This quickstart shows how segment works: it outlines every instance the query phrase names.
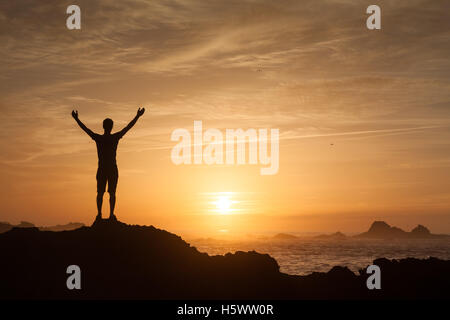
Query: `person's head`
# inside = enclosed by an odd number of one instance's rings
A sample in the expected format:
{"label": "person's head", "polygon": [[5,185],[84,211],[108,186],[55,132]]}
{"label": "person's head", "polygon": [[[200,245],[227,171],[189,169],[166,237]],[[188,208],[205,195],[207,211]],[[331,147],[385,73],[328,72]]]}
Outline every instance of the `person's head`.
{"label": "person's head", "polygon": [[106,133],[111,133],[113,127],[113,123],[114,124],[112,119],[108,118],[106,118],[103,122],[103,127]]}

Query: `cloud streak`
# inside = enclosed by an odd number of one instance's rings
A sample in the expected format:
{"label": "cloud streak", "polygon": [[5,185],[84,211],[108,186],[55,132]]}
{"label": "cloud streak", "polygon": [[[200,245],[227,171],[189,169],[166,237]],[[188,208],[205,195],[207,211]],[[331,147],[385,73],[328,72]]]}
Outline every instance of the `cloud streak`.
{"label": "cloud streak", "polygon": [[[442,166],[450,160],[450,27],[450,2],[419,0],[379,1],[382,11],[382,30],[373,32],[365,28],[367,2],[346,0],[257,0],[169,0],[77,1],[82,11],[82,31],[68,31],[65,24],[67,2],[55,0],[37,2],[19,0],[0,2],[0,149],[0,179],[8,182],[2,200],[13,197],[23,184],[39,185],[53,169],[60,174],[69,164],[86,173],[95,164],[95,147],[78,129],[70,117],[71,109],[78,109],[82,120],[94,131],[102,132],[101,123],[106,116],[115,119],[115,129],[126,125],[141,105],[147,108],[146,117],[133,129],[132,138],[119,149],[125,163],[137,167],[129,172],[149,172],[155,166],[158,172],[173,172],[168,150],[174,146],[169,134],[176,128],[192,128],[194,120],[202,120],[205,128],[280,128],[282,154],[280,175],[307,177],[312,189],[319,193],[329,187],[320,184],[323,167],[317,168],[322,162],[331,168],[336,160],[348,164],[347,171],[359,169],[370,179],[385,177],[378,185],[396,185],[389,177],[396,177],[406,186],[415,173],[405,176],[376,171],[390,161],[393,168],[401,168],[404,159],[418,161],[410,167],[429,168],[437,162],[436,173],[422,174],[421,190],[429,190],[433,182],[446,187]],[[329,137],[346,143],[342,153],[328,154],[320,144]],[[294,194],[303,187],[286,183],[286,194]],[[361,139],[378,138],[369,149]],[[41,168],[24,180],[14,178],[24,176],[33,168]],[[63,172],[76,180],[80,176],[75,172]],[[301,168],[316,172],[308,175]],[[357,188],[361,182],[351,181]],[[319,197],[308,194],[305,198]]]}

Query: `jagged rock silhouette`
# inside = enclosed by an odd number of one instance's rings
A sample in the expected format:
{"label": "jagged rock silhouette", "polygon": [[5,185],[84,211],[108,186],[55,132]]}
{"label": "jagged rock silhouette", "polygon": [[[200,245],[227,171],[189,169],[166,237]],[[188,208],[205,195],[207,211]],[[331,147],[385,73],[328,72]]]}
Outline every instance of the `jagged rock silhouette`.
{"label": "jagged rock silhouette", "polygon": [[390,225],[383,221],[374,221],[368,231],[355,236],[359,238],[387,239],[405,239],[420,238],[449,238],[450,240],[450,235],[438,234],[432,234],[427,228],[422,225],[419,225],[410,232],[405,231],[397,227],[390,226]]}
{"label": "jagged rock silhouette", "polygon": [[[79,228],[85,225],[82,223],[71,222],[63,225],[47,226],[43,227],[45,226],[38,227],[39,230],[46,231],[60,231],[71,230]],[[13,225],[7,222],[0,222],[0,233],[2,233],[10,230],[15,227],[24,228],[36,227],[33,223],[22,221],[21,223],[17,225]]]}
{"label": "jagged rock silhouette", "polygon": [[[0,299],[236,299],[320,299],[397,298],[412,297],[416,298],[449,297],[450,271],[450,261],[431,259],[424,260],[410,259],[398,261],[381,260],[383,290],[369,292],[365,283],[368,275],[363,272],[358,276],[345,267],[334,267],[327,273],[316,273],[306,276],[295,276],[281,273],[277,262],[270,255],[253,252],[238,252],[221,256],[211,256],[200,252],[176,235],[152,226],[129,225],[119,222],[101,220],[88,227],[59,232],[41,231],[37,228],[15,228],[0,235],[0,249],[2,260],[0,271],[3,276],[0,288]],[[66,270],[69,265],[78,265],[81,269],[81,290],[68,290],[66,286]]]}
{"label": "jagged rock silhouette", "polygon": [[413,234],[417,236],[427,237],[431,235],[431,233],[429,229],[422,225],[418,225],[418,226],[414,228],[411,232]]}

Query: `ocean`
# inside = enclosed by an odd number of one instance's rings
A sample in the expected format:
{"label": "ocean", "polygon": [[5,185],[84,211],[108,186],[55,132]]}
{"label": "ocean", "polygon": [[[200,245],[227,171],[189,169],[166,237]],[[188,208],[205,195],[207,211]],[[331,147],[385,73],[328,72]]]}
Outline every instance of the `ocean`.
{"label": "ocean", "polygon": [[355,272],[372,264],[374,259],[384,257],[390,259],[397,259],[409,257],[422,258],[434,257],[444,259],[450,259],[450,239],[400,239],[396,240],[360,239],[348,238],[344,240],[299,239],[288,240],[233,240],[197,239],[188,241],[191,245],[196,247],[200,252],[205,252],[211,255],[222,255],[229,252],[233,253],[237,251],[250,251],[254,250],[260,253],[267,253],[277,260],[281,272],[298,275],[305,275],[314,272],[328,272],[334,265],[345,266]]}

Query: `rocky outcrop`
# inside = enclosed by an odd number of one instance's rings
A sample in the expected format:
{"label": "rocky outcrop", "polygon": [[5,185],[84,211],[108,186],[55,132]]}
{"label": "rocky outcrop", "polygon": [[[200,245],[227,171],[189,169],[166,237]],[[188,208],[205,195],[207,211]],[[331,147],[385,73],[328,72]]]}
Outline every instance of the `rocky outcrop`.
{"label": "rocky outcrop", "polygon": [[[255,252],[239,252],[213,256],[200,252],[176,235],[152,226],[127,225],[119,222],[99,221],[91,227],[82,227],[76,230],[59,232],[41,231],[37,228],[14,228],[0,235],[0,274],[4,275],[0,287],[0,299],[347,299],[420,298],[450,298],[450,261],[434,259],[377,260],[382,272],[382,290],[368,290],[366,286],[367,274],[363,271],[357,275],[345,267],[334,267],[327,273],[316,272],[306,276],[297,276],[281,273],[277,261],[268,255]],[[78,265],[81,270],[81,290],[69,290],[66,285],[69,265]]]}
{"label": "rocky outcrop", "polygon": [[446,235],[442,235],[432,234],[425,226],[419,225],[412,230],[411,232],[407,232],[399,228],[390,226],[390,225],[383,221],[374,221],[368,231],[361,234],[354,236],[361,238],[389,239],[402,239],[425,238],[439,238],[450,237],[450,236]]}

